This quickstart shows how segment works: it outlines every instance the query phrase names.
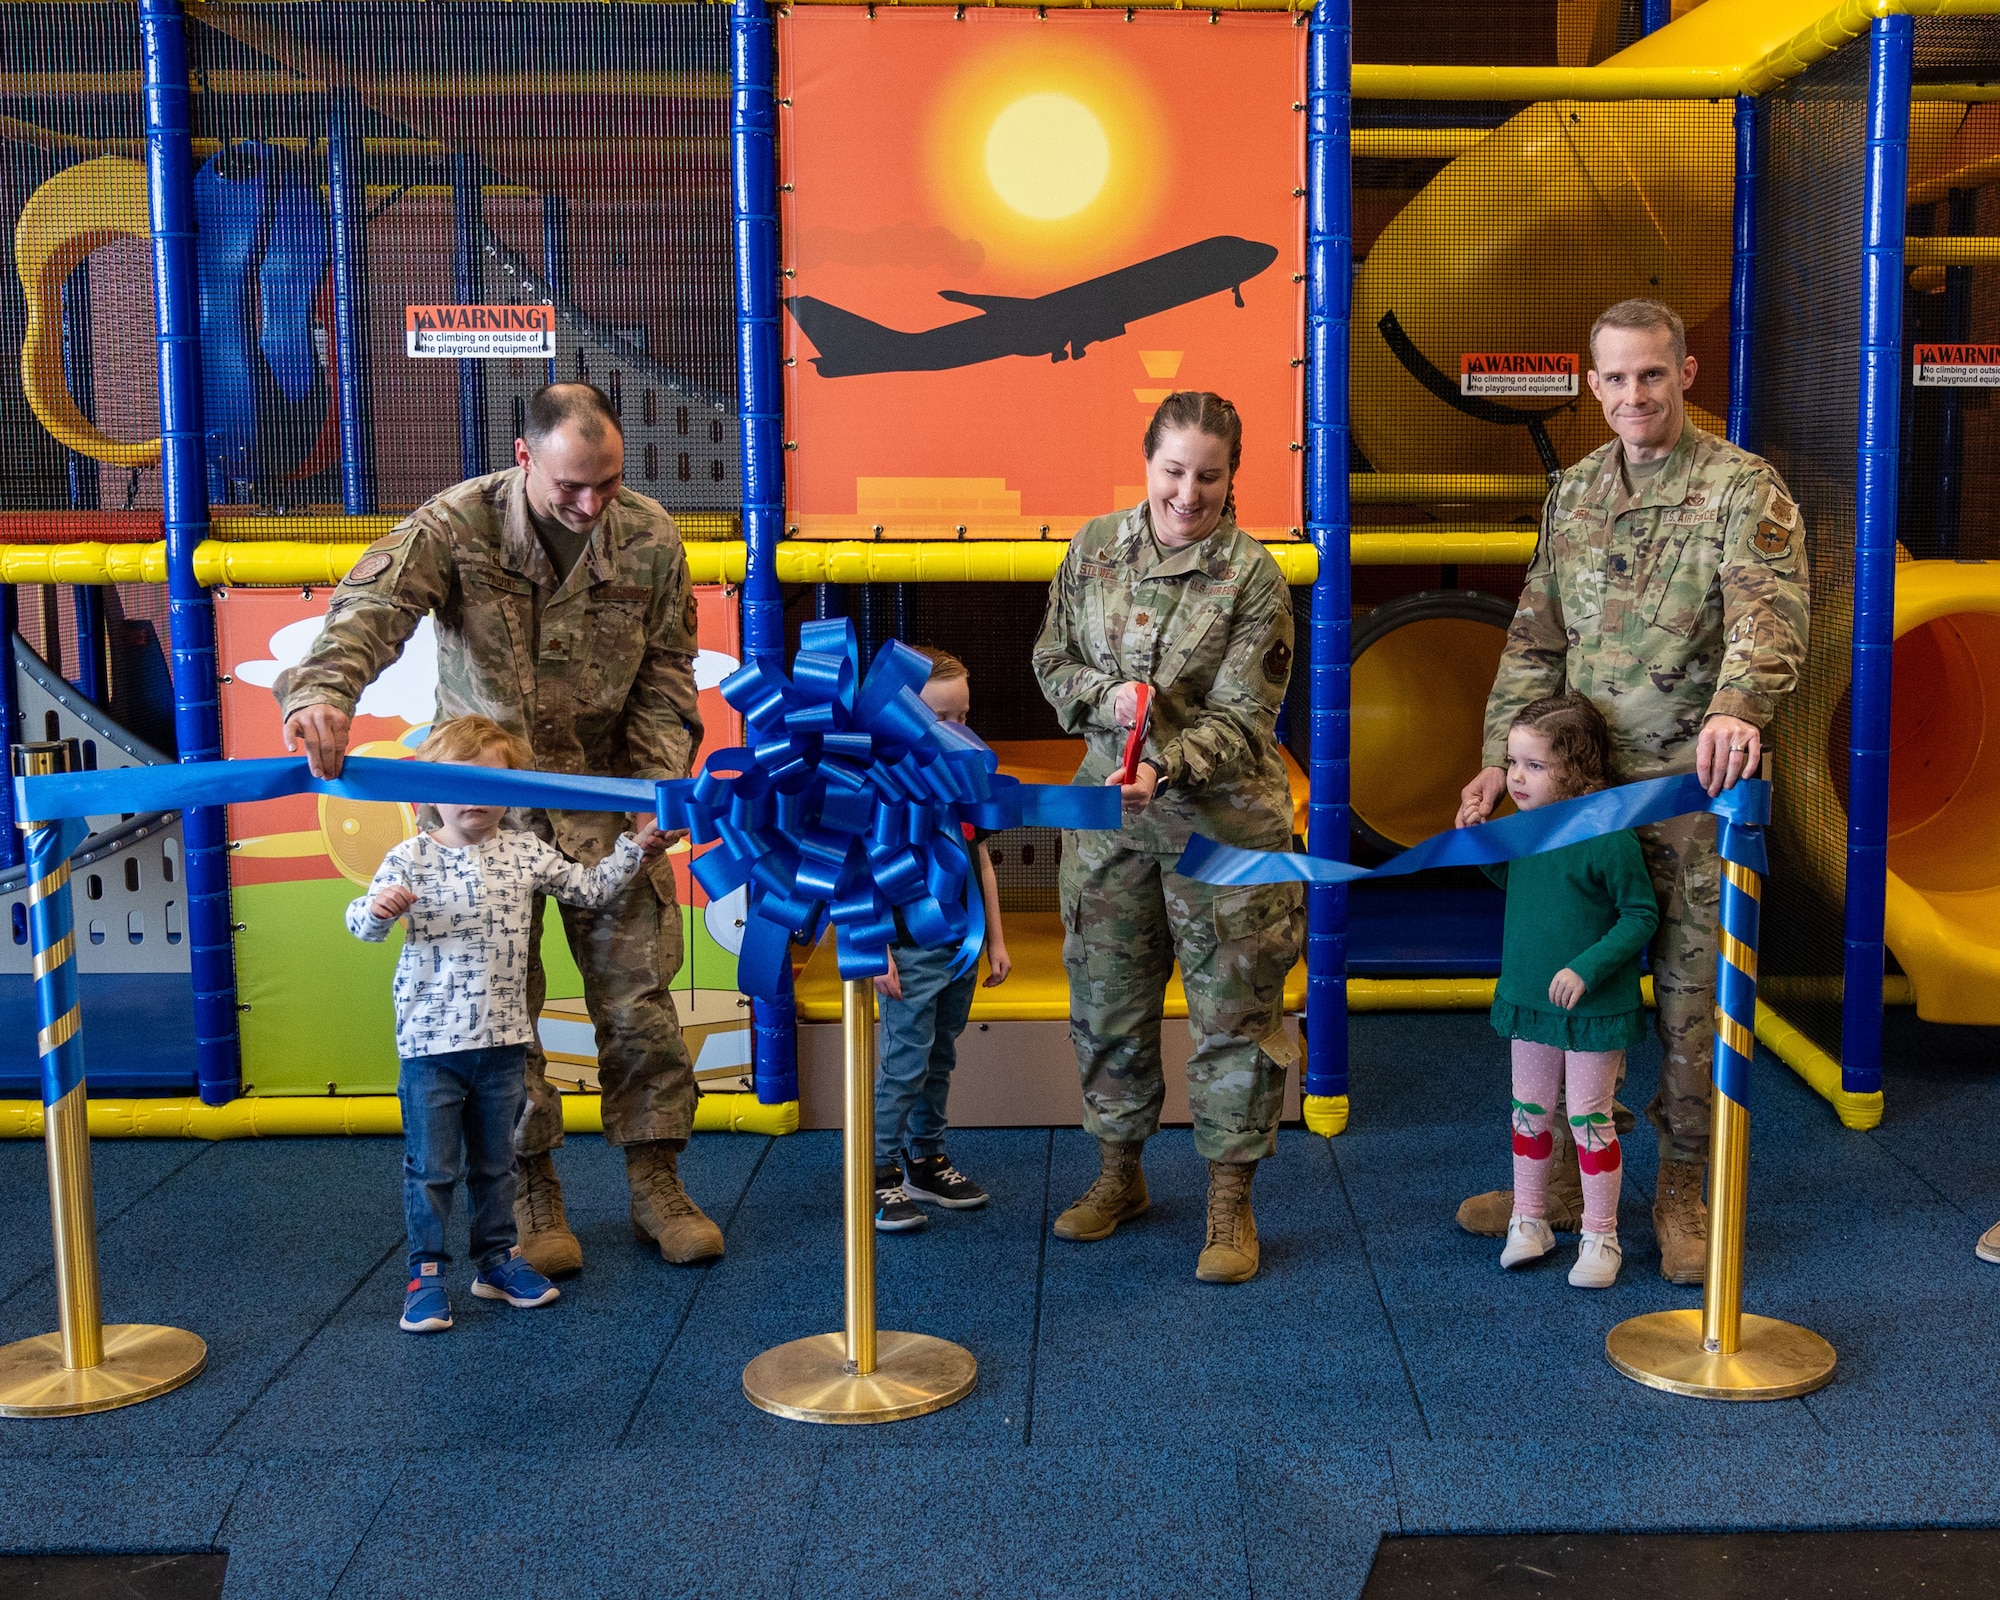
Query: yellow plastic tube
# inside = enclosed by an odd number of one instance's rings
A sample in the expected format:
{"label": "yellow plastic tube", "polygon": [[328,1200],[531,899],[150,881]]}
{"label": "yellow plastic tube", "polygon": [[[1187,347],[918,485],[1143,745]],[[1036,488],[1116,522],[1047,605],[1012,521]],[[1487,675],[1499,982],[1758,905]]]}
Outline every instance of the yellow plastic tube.
{"label": "yellow plastic tube", "polygon": [[1525,564],[1532,559],[1537,535],[1535,528],[1460,528],[1437,525],[1365,526],[1353,530],[1350,561],[1356,566],[1423,565],[1445,563],[1476,564]]}
{"label": "yellow plastic tube", "polygon": [[[1062,541],[907,542],[903,543],[787,541],[777,547],[780,582],[1049,582],[1068,546]],[[195,571],[202,584],[286,587],[337,583],[367,549],[367,544],[260,540],[253,542],[206,540],[195,548]],[[0,545],[0,583],[87,584],[166,581],[164,543],[79,545]],[[1357,562],[1525,560],[1532,551],[1533,533],[1500,535],[1517,554],[1486,553],[1476,529],[1458,532],[1430,527],[1387,531],[1358,546]],[[706,584],[742,582],[746,571],[746,547],[739,541],[689,541],[684,545],[693,581]],[[1311,584],[1317,572],[1317,551],[1303,542],[1266,545],[1290,585]],[[1461,552],[1440,557],[1435,551],[1445,547]]]}
{"label": "yellow plastic tube", "polygon": [[1358,473],[1350,475],[1350,501],[1354,505],[1519,502],[1540,503],[1547,495],[1549,484],[1543,474],[1401,473]]}
{"label": "yellow plastic tube", "polygon": [[1760,1000],[1756,1009],[1755,1035],[1760,1042],[1833,1106],[1842,1124],[1854,1130],[1865,1130],[1878,1126],[1884,1113],[1882,1092],[1856,1093],[1843,1089],[1841,1065],[1798,1029]]}
{"label": "yellow plastic tube", "polygon": [[1988,265],[2000,263],[2000,237],[1913,236],[1905,239],[1905,265],[1911,268]]}
{"label": "yellow plastic tube", "polygon": [[[213,1107],[191,1099],[94,1099],[89,1102],[89,1127],[92,1138],[194,1138],[211,1140],[296,1136],[401,1136],[400,1100],[391,1094],[354,1096],[250,1096]],[[695,1132],[736,1132],[775,1135],[794,1133],[800,1123],[798,1102],[764,1105],[751,1094],[704,1094],[696,1101]],[[44,1129],[41,1101],[0,1101],[0,1138],[40,1137]],[[602,1133],[601,1098],[596,1095],[563,1095],[564,1130],[579,1133]]]}

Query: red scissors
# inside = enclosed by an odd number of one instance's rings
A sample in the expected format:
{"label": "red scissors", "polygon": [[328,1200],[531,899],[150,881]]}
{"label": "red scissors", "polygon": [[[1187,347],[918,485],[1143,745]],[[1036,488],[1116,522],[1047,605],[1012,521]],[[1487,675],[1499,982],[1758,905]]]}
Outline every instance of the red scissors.
{"label": "red scissors", "polygon": [[1150,716],[1150,704],[1153,692],[1149,685],[1135,684],[1136,698],[1135,722],[1124,748],[1121,784],[1128,785],[1135,783],[1141,752],[1148,729]]}

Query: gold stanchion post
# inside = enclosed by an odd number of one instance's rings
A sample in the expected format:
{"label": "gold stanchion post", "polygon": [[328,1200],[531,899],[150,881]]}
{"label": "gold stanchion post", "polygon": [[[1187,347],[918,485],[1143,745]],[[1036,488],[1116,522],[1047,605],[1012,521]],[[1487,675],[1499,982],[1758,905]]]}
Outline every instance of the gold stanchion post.
{"label": "gold stanchion post", "polygon": [[[0,1347],[0,1416],[35,1418],[95,1413],[143,1401],[177,1388],[204,1370],[205,1341],[184,1330],[148,1325],[103,1326],[68,856],[78,836],[62,823],[23,821],[28,847],[29,912],[50,1189],[60,1331]],[[75,769],[75,741],[17,746],[14,767],[20,776],[39,776]]]}
{"label": "gold stanchion post", "polygon": [[1713,1071],[1707,1262],[1702,1309],[1659,1312],[1628,1319],[1607,1336],[1607,1357],[1622,1374],[1649,1386],[1691,1397],[1732,1400],[1778,1400],[1813,1391],[1831,1380],[1837,1357],[1827,1341],[1801,1326],[1742,1312],[1749,1142],[1748,1077],[1754,1050],[1758,936],[1764,854],[1763,827],[1769,816],[1769,755],[1761,779],[1731,791],[1740,797],[1720,822],[1724,874]]}
{"label": "gold stanchion post", "polygon": [[760,1409],[795,1420],[839,1424],[881,1423],[925,1414],[953,1404],[973,1389],[978,1365],[970,1352],[949,1341],[913,1332],[878,1332],[875,1320],[874,1150],[875,1018],[873,984],[864,978],[843,983],[844,1131],[845,1332],[815,1335],[769,1349],[748,1363],[742,1381],[745,1396]]}

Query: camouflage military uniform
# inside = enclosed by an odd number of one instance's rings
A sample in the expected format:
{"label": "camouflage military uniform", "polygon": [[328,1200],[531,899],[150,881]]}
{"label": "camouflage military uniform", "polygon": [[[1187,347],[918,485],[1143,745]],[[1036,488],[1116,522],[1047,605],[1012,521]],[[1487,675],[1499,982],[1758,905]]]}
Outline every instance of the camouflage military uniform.
{"label": "camouflage military uniform", "polygon": [[[697,609],[674,520],[655,501],[622,489],[561,583],[529,520],[523,473],[517,467],[459,484],[420,508],[364,554],[335,592],[325,626],[304,660],[274,685],[284,717],[317,702],[351,713],[364,687],[394,660],[425,614],[436,615],[439,655],[438,718],[485,715],[529,741],[541,770],[657,779],[685,777],[702,736],[693,675]],[[696,1098],[692,1067],[668,987],[683,961],[683,938],[670,861],[662,857],[605,910],[561,909],[596,1029],[606,1137],[617,1145],[689,1137]],[[627,821],[618,813],[532,812],[525,823],[587,866],[607,855]],[[562,1142],[561,1107],[537,1040],[528,1044],[528,1103],[515,1139],[521,1155],[536,1155]],[[539,954],[544,904],[537,898],[527,999],[538,1015],[547,987]]]}
{"label": "camouflage military uniform", "polygon": [[1118,768],[1128,733],[1114,721],[1114,695],[1125,681],[1150,683],[1155,691],[1144,758],[1161,773],[1156,798],[1120,832],[1069,832],[1064,835],[1060,893],[1071,994],[1071,1033],[1082,1074],[1086,1129],[1103,1140],[1137,1142],[1155,1133],[1164,1096],[1159,1032],[1165,989],[1178,955],[1195,1049],[1187,1071],[1197,1150],[1208,1160],[1242,1162],[1272,1154],[1287,1067],[1297,1054],[1282,1026],[1282,991],[1304,935],[1303,894],[1296,884],[1213,889],[1169,870],[1194,831],[1244,847],[1278,849],[1291,845],[1293,805],[1273,726],[1290,675],[1293,623],[1288,589],[1275,561],[1227,518],[1206,541],[1176,551],[1159,546],[1144,507],[1092,520],[1074,537],[1055,581],[1033,659],[1038,682],[1066,729],[1089,741],[1076,784],[1099,786]]}
{"label": "camouflage military uniform", "polygon": [[[1546,502],[1540,538],[1487,707],[1484,760],[1504,767],[1507,731],[1517,712],[1536,699],[1568,689],[1591,698],[1608,720],[1622,780],[1693,771],[1699,730],[1708,715],[1725,714],[1767,728],[1778,697],[1794,688],[1805,654],[1809,597],[1799,510],[1771,465],[1688,423],[1663,465],[1651,477],[1629,478],[1619,441],[1610,442],[1566,471]],[[1662,1159],[1706,1162],[1720,887],[1714,818],[1689,816],[1638,830],[1663,911],[1650,953],[1664,1056],[1660,1093],[1648,1111],[1660,1134]]]}

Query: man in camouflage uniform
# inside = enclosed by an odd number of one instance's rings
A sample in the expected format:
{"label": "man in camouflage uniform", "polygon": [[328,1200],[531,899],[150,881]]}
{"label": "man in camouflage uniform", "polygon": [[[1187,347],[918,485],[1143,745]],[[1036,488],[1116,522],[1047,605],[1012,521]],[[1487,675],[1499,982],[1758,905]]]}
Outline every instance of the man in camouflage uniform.
{"label": "man in camouflage uniform", "polygon": [[[1504,791],[1506,736],[1514,716],[1531,701],[1569,689],[1590,698],[1607,717],[1624,781],[1695,770],[1712,795],[1759,771],[1762,735],[1780,697],[1796,685],[1807,647],[1808,589],[1799,510],[1771,464],[1687,422],[1683,398],[1697,371],[1678,315],[1655,301],[1614,305],[1592,329],[1590,382],[1616,437],[1565,472],[1546,500],[1541,534],[1486,711],[1484,771],[1465,789],[1460,825],[1484,819]],[[1707,1265],[1704,1175],[1708,1154],[1720,881],[1714,817],[1688,816],[1638,830],[1663,913],[1650,953],[1663,1058],[1659,1092],[1648,1109],[1661,1145],[1654,1219],[1668,1281],[1698,1285]],[[1511,1190],[1466,1200],[1458,1219],[1471,1232],[1504,1236],[1512,1206]],[[1580,1212],[1574,1149],[1566,1144],[1550,1200]]]}
{"label": "man in camouflage uniform", "polygon": [[[1073,539],[1055,581],[1033,659],[1038,682],[1065,729],[1088,739],[1076,784],[1117,783],[1133,715],[1133,684],[1150,684],[1154,692],[1138,783],[1127,787],[1124,830],[1064,833],[1060,898],[1086,1129],[1101,1141],[1102,1175],[1055,1223],[1060,1238],[1100,1240],[1148,1205],[1139,1152],[1157,1128],[1164,1095],[1160,1039],[1165,990],[1178,953],[1195,1050],[1186,1070],[1196,1149],[1211,1165],[1208,1242],[1196,1271],[1205,1281],[1236,1282],[1255,1274],[1258,1248],[1248,1195],[1256,1161],[1273,1153],[1287,1070],[1298,1052],[1283,1026],[1282,992],[1305,935],[1300,885],[1211,888],[1171,871],[1193,832],[1248,848],[1289,849],[1293,808],[1273,725],[1289,679],[1294,628],[1288,589],[1272,557],[1223,514],[1200,540],[1175,547],[1156,538],[1148,504],[1091,521]],[[1181,440],[1221,441],[1189,431],[1167,434],[1162,454]],[[1226,499],[1226,479],[1213,498],[1217,514]]]}
{"label": "man in camouflage uniform", "polygon": [[[514,468],[459,484],[426,503],[365,553],[336,590],[323,630],[302,662],[276,680],[288,748],[304,747],[315,774],[337,776],[362,689],[395,660],[425,614],[436,617],[439,664],[437,719],[484,714],[529,741],[541,770],[669,780],[686,776],[702,735],[694,676],[696,603],[675,523],[659,504],[622,487],[623,438],[610,400],[587,383],[546,387],[530,402]],[[697,1090],[669,988],[682,963],[683,937],[670,860],[661,858],[606,909],[560,908],[596,1029],[605,1137],[625,1150],[634,1230],[673,1262],[721,1256],[723,1236],[681,1187],[676,1160],[691,1132]],[[551,1277],[581,1269],[581,1247],[567,1223],[551,1150],[564,1141],[561,1106],[538,1040],[528,1044],[527,1103],[515,1138],[521,1166],[517,1213],[524,1256]],[[606,855],[628,820],[617,813],[527,812],[526,825],[586,866]],[[547,989],[540,953],[544,900],[536,897],[527,1000],[538,1016]]]}

